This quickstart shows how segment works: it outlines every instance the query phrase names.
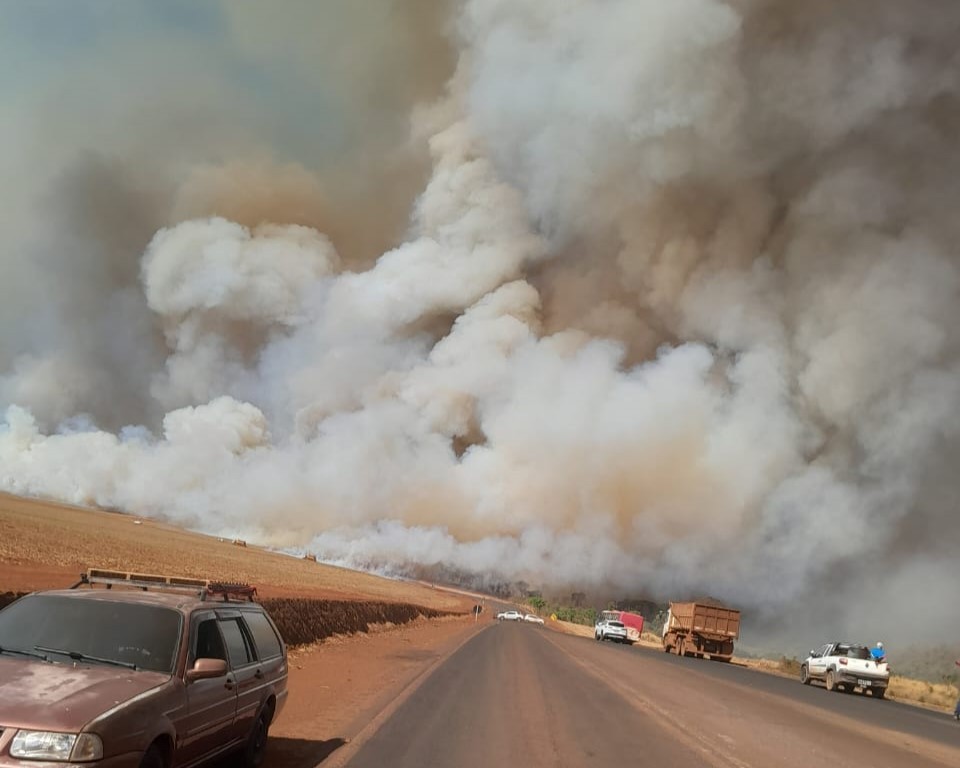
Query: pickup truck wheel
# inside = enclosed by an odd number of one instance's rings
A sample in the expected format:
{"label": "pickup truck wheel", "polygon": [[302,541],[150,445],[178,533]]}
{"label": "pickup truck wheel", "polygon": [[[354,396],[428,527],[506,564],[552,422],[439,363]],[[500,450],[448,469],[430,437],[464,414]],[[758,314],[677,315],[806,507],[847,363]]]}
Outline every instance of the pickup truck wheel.
{"label": "pickup truck wheel", "polygon": [[268,731],[272,715],[269,709],[264,708],[258,716],[250,733],[242,754],[242,765],[246,768],[258,768],[263,763],[268,739]]}
{"label": "pickup truck wheel", "polygon": [[873,688],[872,693],[873,697],[879,699],[885,699],[885,688]]}
{"label": "pickup truck wheel", "polygon": [[800,671],[800,680],[802,684],[807,685],[811,685],[811,678],[810,678],[807,665],[802,665]]}
{"label": "pickup truck wheel", "polygon": [[166,762],[163,754],[160,748],[155,743],[146,752],[140,762],[139,768],[166,768]]}
{"label": "pickup truck wheel", "polygon": [[825,684],[827,691],[831,691],[831,692],[839,690],[835,680],[835,676],[833,670],[827,672],[825,680]]}

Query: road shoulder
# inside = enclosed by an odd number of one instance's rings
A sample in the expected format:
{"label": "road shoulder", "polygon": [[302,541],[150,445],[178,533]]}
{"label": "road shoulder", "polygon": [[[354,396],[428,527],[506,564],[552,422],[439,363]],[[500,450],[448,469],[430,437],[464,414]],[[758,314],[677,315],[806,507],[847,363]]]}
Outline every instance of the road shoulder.
{"label": "road shoulder", "polygon": [[368,734],[397,707],[435,667],[490,623],[465,617],[455,617],[439,620],[421,620],[396,628],[343,638],[335,638],[290,652],[290,691],[288,703],[271,730],[271,741],[266,764],[267,768],[311,768],[321,762],[324,768],[342,764],[360,745]]}

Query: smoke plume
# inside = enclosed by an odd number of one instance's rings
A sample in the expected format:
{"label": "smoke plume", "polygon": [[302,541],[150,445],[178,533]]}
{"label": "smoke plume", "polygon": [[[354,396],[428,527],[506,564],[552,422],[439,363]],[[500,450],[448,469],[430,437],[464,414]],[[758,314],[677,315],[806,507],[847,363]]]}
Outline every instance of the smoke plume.
{"label": "smoke plume", "polygon": [[[397,572],[433,567],[557,588],[673,599],[707,593],[739,605],[774,635],[816,615],[823,628],[867,639],[933,639],[958,628],[945,610],[960,576],[956,464],[960,442],[960,148],[960,8],[946,0],[810,0],[588,0],[467,2],[455,6],[448,26],[456,71],[410,60],[408,72],[425,83],[389,105],[409,123],[408,157],[426,157],[430,168],[403,235],[376,203],[365,211],[330,176],[240,152],[228,162],[202,158],[156,193],[167,207],[125,192],[144,170],[135,152],[116,165],[92,164],[100,195],[122,194],[130,209],[100,223],[68,176],[55,179],[53,199],[75,212],[57,242],[77,244],[83,275],[62,286],[58,323],[19,299],[15,342],[0,343],[0,489],[128,509],[204,530],[317,553],[328,561]],[[49,245],[21,268],[47,283],[60,263]],[[408,35],[430,26],[432,51],[444,50],[423,13],[407,18]],[[438,75],[448,82],[442,97],[430,99]],[[357,173],[374,173],[357,148]],[[402,178],[419,178],[412,159]]]}

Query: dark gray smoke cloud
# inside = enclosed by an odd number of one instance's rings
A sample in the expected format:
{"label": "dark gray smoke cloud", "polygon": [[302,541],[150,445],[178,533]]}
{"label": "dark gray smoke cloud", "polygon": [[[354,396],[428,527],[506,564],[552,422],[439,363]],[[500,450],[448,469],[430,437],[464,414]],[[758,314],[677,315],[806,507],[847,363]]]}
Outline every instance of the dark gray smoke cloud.
{"label": "dark gray smoke cloud", "polygon": [[[819,631],[898,641],[938,639],[958,626],[945,610],[960,575],[960,527],[953,509],[960,406],[958,267],[960,8],[950,2],[732,0],[511,2],[458,4],[451,33],[459,58],[443,99],[413,109],[413,146],[428,152],[432,171],[413,208],[407,236],[372,263],[363,257],[364,234],[382,223],[376,206],[358,216],[331,216],[329,179],[248,156],[191,170],[170,192],[177,215],[144,246],[138,279],[121,278],[140,320],[114,332],[108,322],[76,362],[141,356],[127,388],[140,427],[112,433],[76,424],[50,432],[68,414],[86,411],[109,427],[97,384],[66,398],[58,357],[35,345],[29,372],[9,365],[0,392],[9,406],[0,439],[0,487],[119,506],[209,530],[315,551],[338,563],[402,570],[408,564],[661,599],[708,593],[741,605],[770,636],[795,631],[816,614]],[[245,200],[260,178],[273,179],[274,199]],[[121,229],[98,235],[121,251],[132,247]],[[100,285],[107,247],[89,285]]]}

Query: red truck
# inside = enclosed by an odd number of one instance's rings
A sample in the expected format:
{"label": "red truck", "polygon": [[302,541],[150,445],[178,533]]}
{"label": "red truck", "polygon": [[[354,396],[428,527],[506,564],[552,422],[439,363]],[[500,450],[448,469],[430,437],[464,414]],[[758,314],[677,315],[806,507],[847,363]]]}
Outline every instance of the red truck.
{"label": "red truck", "polygon": [[601,620],[621,621],[627,629],[627,636],[630,643],[639,642],[643,630],[644,620],[641,615],[623,611],[615,610],[606,610],[601,612]]}

